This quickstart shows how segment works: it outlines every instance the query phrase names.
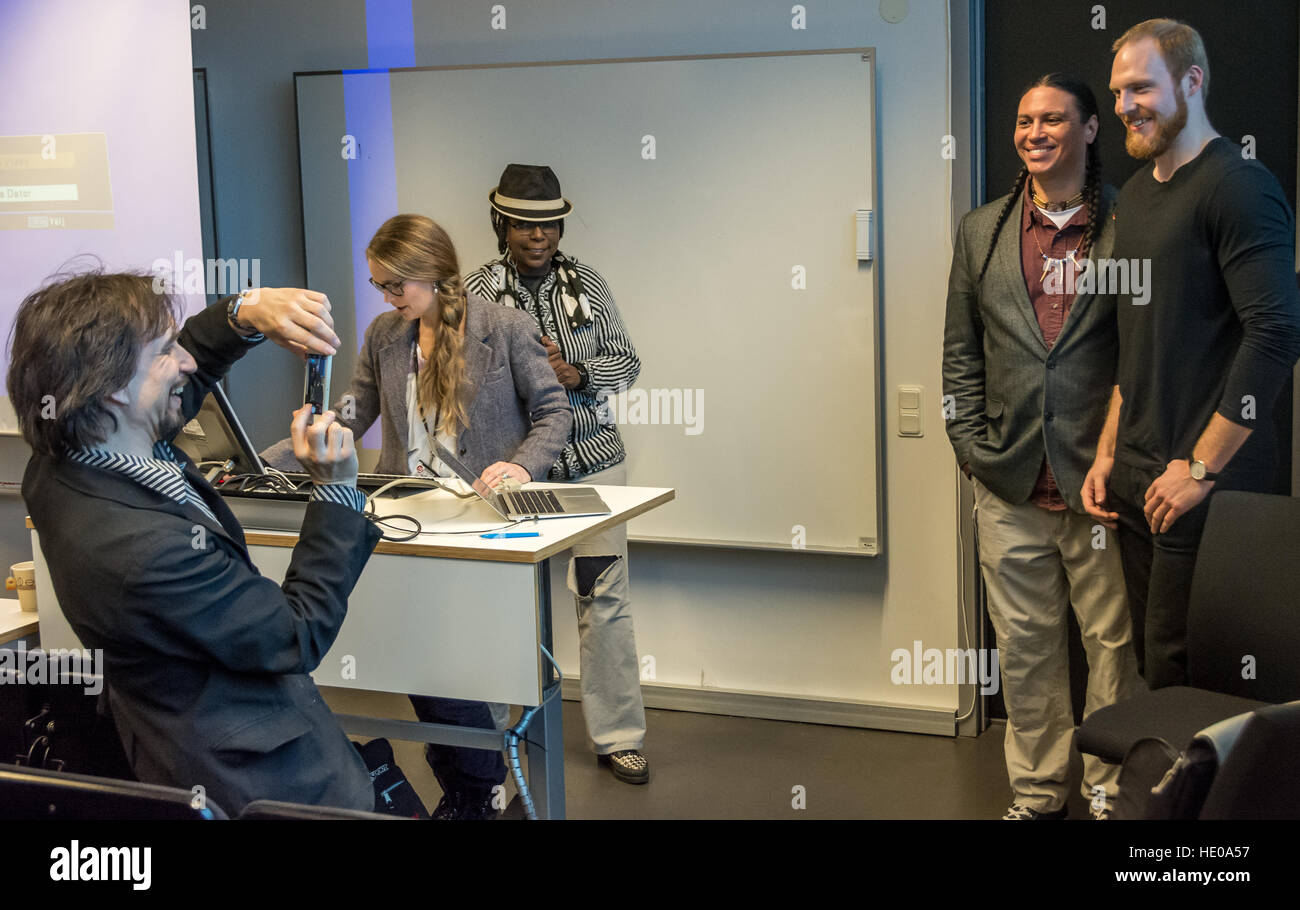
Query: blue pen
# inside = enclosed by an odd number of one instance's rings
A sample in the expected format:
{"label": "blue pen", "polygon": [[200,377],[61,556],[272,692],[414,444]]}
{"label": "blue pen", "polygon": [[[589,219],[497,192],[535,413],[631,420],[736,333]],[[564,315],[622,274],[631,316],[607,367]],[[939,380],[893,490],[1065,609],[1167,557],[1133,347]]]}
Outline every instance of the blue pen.
{"label": "blue pen", "polygon": [[489,533],[481,534],[480,537],[486,539],[519,538],[532,537],[536,537],[540,536],[540,532],[498,532],[494,533]]}

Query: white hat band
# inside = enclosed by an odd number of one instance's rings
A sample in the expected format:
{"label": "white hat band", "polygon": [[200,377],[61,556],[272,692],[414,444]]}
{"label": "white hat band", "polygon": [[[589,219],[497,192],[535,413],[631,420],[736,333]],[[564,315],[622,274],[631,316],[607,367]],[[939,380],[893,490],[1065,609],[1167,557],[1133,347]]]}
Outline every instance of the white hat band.
{"label": "white hat band", "polygon": [[564,207],[565,203],[564,199],[546,200],[538,201],[513,198],[496,193],[493,198],[497,204],[508,207],[528,211],[547,211]]}

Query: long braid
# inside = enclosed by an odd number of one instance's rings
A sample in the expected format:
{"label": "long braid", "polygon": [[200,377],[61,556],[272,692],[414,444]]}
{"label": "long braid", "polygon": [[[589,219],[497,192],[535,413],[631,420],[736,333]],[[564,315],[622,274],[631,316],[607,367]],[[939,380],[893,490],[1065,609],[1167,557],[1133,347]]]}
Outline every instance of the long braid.
{"label": "long braid", "polygon": [[1094,243],[1101,229],[1101,168],[1098,142],[1094,141],[1087,147],[1086,172],[1083,193],[1088,212],[1087,225],[1080,244],[1082,255],[1090,259]]}
{"label": "long braid", "polygon": [[1028,176],[1028,168],[1023,166],[1017,176],[1010,195],[1000,212],[978,278],[977,283],[982,280],[990,263],[999,234],[1015,204],[1018,200]]}
{"label": "long braid", "polygon": [[419,377],[418,397],[420,406],[426,414],[435,407],[440,415],[437,430],[448,435],[462,432],[467,426],[467,416],[461,394],[465,370],[464,339],[461,329],[466,307],[466,298],[459,274],[455,274],[436,283],[439,318],[432,352],[425,369]]}

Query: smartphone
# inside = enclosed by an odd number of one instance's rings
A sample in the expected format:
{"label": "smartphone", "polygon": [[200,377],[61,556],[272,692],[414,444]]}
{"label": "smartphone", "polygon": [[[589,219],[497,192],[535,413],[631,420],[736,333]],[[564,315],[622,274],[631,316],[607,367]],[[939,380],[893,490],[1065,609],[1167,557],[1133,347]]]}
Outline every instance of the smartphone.
{"label": "smartphone", "polygon": [[307,357],[304,388],[304,404],[311,405],[313,414],[321,414],[327,409],[329,402],[330,381],[332,362],[332,355],[311,354]]}

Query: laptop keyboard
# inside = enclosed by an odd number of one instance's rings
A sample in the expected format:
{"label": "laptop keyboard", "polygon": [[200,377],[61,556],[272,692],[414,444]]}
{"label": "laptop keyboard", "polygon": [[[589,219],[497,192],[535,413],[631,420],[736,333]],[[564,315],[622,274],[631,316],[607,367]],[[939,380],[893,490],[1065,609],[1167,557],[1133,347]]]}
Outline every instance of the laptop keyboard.
{"label": "laptop keyboard", "polygon": [[549,514],[564,514],[564,510],[557,497],[549,490],[521,491],[499,494],[505,501],[511,513],[536,515]]}

